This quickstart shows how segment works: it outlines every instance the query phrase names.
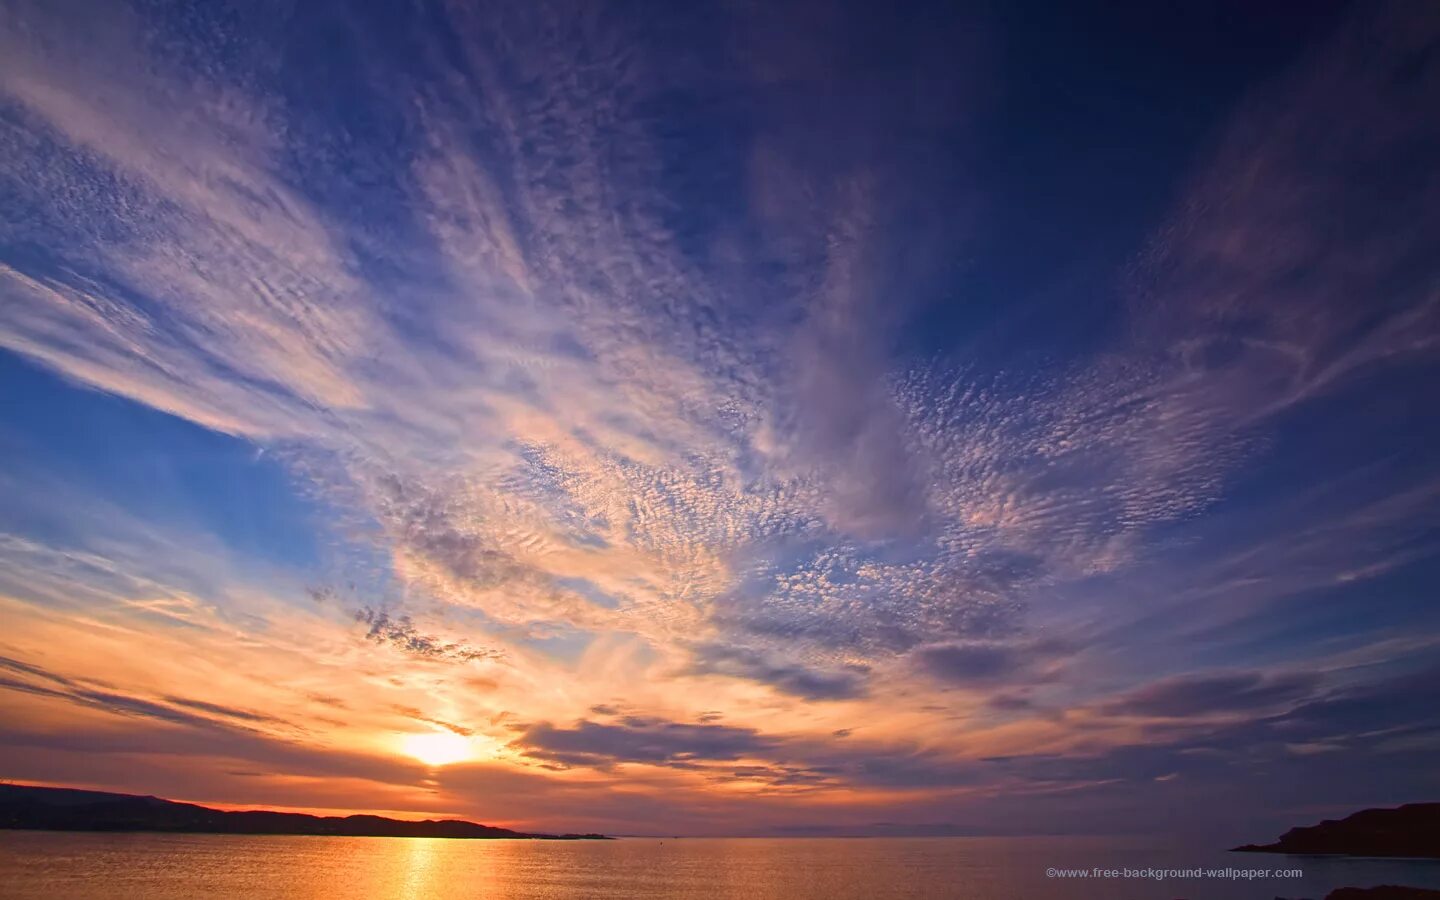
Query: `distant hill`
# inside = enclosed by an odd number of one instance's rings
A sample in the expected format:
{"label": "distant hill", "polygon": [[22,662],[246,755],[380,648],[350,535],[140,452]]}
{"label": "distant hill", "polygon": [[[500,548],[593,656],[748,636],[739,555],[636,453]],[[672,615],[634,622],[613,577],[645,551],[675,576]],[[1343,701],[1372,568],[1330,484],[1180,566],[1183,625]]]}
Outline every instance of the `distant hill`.
{"label": "distant hill", "polygon": [[1393,885],[1383,885],[1370,888],[1340,888],[1326,895],[1325,900],[1440,900],[1440,891]]}
{"label": "distant hill", "polygon": [[262,835],[309,835],[460,838],[465,839],[548,839],[552,840],[609,839],[600,834],[532,834],[458,820],[406,821],[371,815],[329,817],[270,811],[225,811],[147,796],[53,788],[0,784],[0,829],[71,831],[202,833]]}
{"label": "distant hill", "polygon": [[1286,832],[1275,843],[1260,845],[1251,844],[1233,848],[1237,852],[1262,852],[1380,857],[1411,857],[1440,858],[1440,803],[1418,803],[1391,809],[1367,809],[1338,820],[1325,820],[1314,826],[1294,828]]}

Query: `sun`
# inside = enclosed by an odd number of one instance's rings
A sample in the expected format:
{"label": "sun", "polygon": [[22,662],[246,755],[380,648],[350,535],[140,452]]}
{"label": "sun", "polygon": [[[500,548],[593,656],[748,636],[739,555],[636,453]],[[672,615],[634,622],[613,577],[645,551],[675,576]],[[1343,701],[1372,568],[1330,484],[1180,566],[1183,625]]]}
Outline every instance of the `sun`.
{"label": "sun", "polygon": [[430,733],[405,735],[401,740],[401,748],[404,753],[431,767],[437,767],[465,760],[473,756],[474,750],[472,743],[468,738],[451,732],[430,732]]}

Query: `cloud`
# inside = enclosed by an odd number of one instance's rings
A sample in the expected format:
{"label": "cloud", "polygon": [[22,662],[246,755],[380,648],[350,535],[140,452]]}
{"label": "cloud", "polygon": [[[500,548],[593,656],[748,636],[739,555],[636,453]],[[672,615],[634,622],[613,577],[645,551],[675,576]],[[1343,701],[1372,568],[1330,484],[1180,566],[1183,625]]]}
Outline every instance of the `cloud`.
{"label": "cloud", "polygon": [[1030,684],[1053,679],[1055,667],[1062,658],[1075,653],[1075,648],[1065,641],[1025,637],[1006,640],[966,641],[923,645],[914,649],[907,657],[910,664],[921,673],[942,683],[957,685]]}
{"label": "cloud", "polygon": [[[874,242],[882,227],[858,159],[853,184],[831,199],[850,236],[828,251],[825,232],[792,222],[800,249],[785,262],[799,287],[817,250],[832,276],[798,333],[773,335],[751,315],[779,303],[804,312],[811,294],[746,299],[765,279],[743,271],[719,279],[687,255],[667,222],[672,200],[649,176],[661,147],[644,105],[669,92],[710,87],[647,81],[645,56],[617,49],[648,44],[605,16],[551,31],[555,10],[485,21],[453,8],[402,73],[365,58],[350,77],[371,94],[403,153],[347,143],[352,166],[384,181],[362,195],[324,163],[337,124],[323,92],[287,101],[254,93],[250,74],[218,62],[194,73],[187,58],[149,58],[153,21],[118,10],[77,40],[103,40],[107,52],[95,58],[16,41],[6,67],[15,131],[45,144],[18,146],[5,175],[36,213],[28,227],[51,248],[47,257],[7,260],[5,344],[87,383],[266,445],[283,444],[296,467],[375,523],[403,581],[513,626],[627,629],[667,643],[705,621],[728,581],[727,556],[749,556],[758,536],[913,533],[926,502],[882,356],[865,336]],[[573,41],[585,41],[614,72],[586,87],[543,77],[574,60]],[[775,389],[795,362],[801,417],[787,417]],[[59,23],[40,5],[18,10],[36,32],[57,31]],[[306,109],[306,128],[286,128],[284,109]],[[600,128],[590,113],[599,108],[625,129]],[[771,141],[793,165],[804,148]],[[790,358],[790,348],[810,346],[813,365]],[[611,597],[613,612],[596,608],[592,595]],[[855,369],[857,351],[870,359],[867,376]],[[94,206],[94,220],[62,213]]]}
{"label": "cloud", "polygon": [[[6,48],[7,182],[33,213],[11,240],[48,251],[5,259],[2,343],[86,383],[284,451],[298,472],[364,521],[404,586],[524,634],[628,632],[671,652],[697,640],[753,648],[708,666],[801,697],[857,697],[875,666],[924,644],[981,644],[1021,628],[1036,596],[1136,563],[1156,530],[1211,508],[1240,464],[1255,454],[1267,415],[1361,365],[1319,365],[1307,389],[1272,375],[1355,330],[1320,310],[1357,305],[1287,289],[1284,260],[1245,257],[1266,242],[1227,240],[1277,212],[1297,259],[1338,259],[1304,223],[1322,220],[1326,192],[1364,202],[1304,136],[1307,122],[1351,121],[1330,111],[1353,100],[1374,127],[1348,126],[1336,157],[1406,155],[1426,134],[1413,95],[1386,82],[1411,38],[1396,35],[1373,60],[1341,41],[1343,68],[1360,73],[1339,97],[1308,69],[1245,109],[1177,220],[1137,270],[1133,327],[1093,357],[1063,361],[1057,375],[896,364],[889,351],[901,245],[886,229],[936,204],[895,159],[938,169],[924,148],[885,144],[872,121],[929,127],[859,84],[871,121],[810,121],[806,126],[867,136],[846,159],[827,159],[780,114],[757,121],[752,154],[731,173],[741,204],[709,234],[682,233],[673,214],[678,186],[654,175],[677,149],[653,114],[678,96],[714,96],[711,79],[656,79],[671,51],[637,25],[594,14],[574,21],[550,8],[488,19],[454,7],[423,30],[405,68],[359,53],[345,79],[372,102],[383,141],[344,142],[333,95],[271,96],[243,57],[204,66],[163,53],[146,16],[113,10],[74,34],[41,5],[20,5],[23,20],[58,44],[11,40]],[[1375,362],[1423,352],[1429,345],[1428,300],[1396,297],[1361,342]],[[1423,237],[1360,261],[1342,282],[1376,286],[1424,264]],[[809,111],[834,88],[785,53],[752,66],[802,70],[784,110]],[[326,161],[339,145],[377,184],[363,191]],[[558,80],[582,44],[604,78]],[[746,250],[726,266],[693,249],[708,239]],[[387,641],[426,637],[419,626],[390,623]],[[1282,179],[1239,178],[1253,156]],[[1375,221],[1376,237],[1409,230],[1388,213]],[[1301,348],[1279,333],[1282,320],[1303,321]],[[911,65],[877,80],[911,91]],[[928,81],[924,104],[960,102]],[[95,41],[105,53],[74,52],[67,42]],[[732,72],[742,98],[756,72]],[[933,35],[896,35],[928,49]],[[816,35],[816,59],[835,50]]]}
{"label": "cloud", "polygon": [[1277,734],[1315,743],[1341,741],[1367,747],[1383,748],[1388,738],[1404,733],[1427,733],[1440,738],[1440,716],[1436,712],[1436,701],[1440,699],[1440,691],[1436,679],[1440,674],[1440,668],[1432,664],[1368,683],[1356,685],[1310,698],[1269,723]]}
{"label": "cloud", "polygon": [[[754,781],[772,789],[911,788],[943,789],[976,783],[983,773],[982,767],[915,747],[849,743],[842,748],[832,743],[793,736],[768,735],[751,728],[710,724],[691,724],[646,717],[629,717],[619,722],[605,724],[582,720],[565,729],[545,722],[530,726],[512,743],[528,757],[552,766],[608,769],[621,762],[701,773],[712,779]],[[726,765],[745,760],[745,766]]]}
{"label": "cloud", "polygon": [[200,700],[182,698],[170,695],[160,698],[167,703],[224,718],[252,722],[276,722],[272,716],[250,710],[239,709],[216,703]]}
{"label": "cloud", "polygon": [[0,677],[0,689],[59,699],[117,715],[139,717],[187,727],[216,730],[250,730],[244,726],[251,724],[280,725],[286,724],[275,717],[246,710],[241,710],[205,701],[167,696],[151,699],[93,685],[81,683],[38,666],[18,660],[0,657],[0,667],[25,676],[20,679]]}
{"label": "cloud", "polygon": [[[1414,764],[1440,745],[1440,719],[1435,712],[1434,665],[1410,669],[1373,682],[1316,693],[1314,679],[1303,676],[1276,676],[1264,681],[1243,676],[1173,682],[1153,692],[1139,691],[1103,711],[1157,717],[1143,744],[1123,743],[1091,753],[1021,755],[989,761],[1007,776],[1041,784],[1092,785],[1113,781],[1144,783],[1172,774],[1208,789],[1272,791],[1276,786],[1294,795],[1296,803],[1314,802],[1305,794],[1343,772],[1376,771],[1402,780],[1415,776]],[[1283,784],[1264,786],[1266,779]]]}
{"label": "cloud", "polygon": [[476,733],[475,729],[466,726],[427,716],[418,708],[403,706],[396,706],[395,711],[412,719],[439,727],[458,735],[465,737],[473,737]]}
{"label": "cloud", "polygon": [[1110,714],[1181,718],[1222,713],[1248,712],[1295,703],[1313,693],[1320,679],[1312,673],[1296,673],[1267,676],[1257,671],[1176,677],[1146,686],[1106,705],[1103,709]]}
{"label": "cloud", "polygon": [[759,754],[774,745],[752,729],[712,724],[688,724],[634,717],[619,723],[605,724],[582,720],[569,729],[543,723],[529,726],[513,743],[529,757],[562,766],[589,766],[605,768],[621,762],[685,767],[701,762],[732,761]]}
{"label": "cloud", "polygon": [[364,637],[378,644],[393,646],[407,653],[427,659],[463,662],[503,658],[503,653],[493,648],[480,648],[461,641],[447,641],[433,636],[421,634],[413,624],[408,616],[393,617],[385,611],[368,608],[363,608],[355,613],[355,620],[369,627]]}
{"label": "cloud", "polygon": [[920,648],[914,654],[917,662],[925,672],[945,681],[962,683],[993,680],[1013,673],[1020,665],[1015,648],[1007,645],[973,643],[928,646]]}
{"label": "cloud", "polygon": [[707,643],[695,648],[688,672],[700,674],[715,674],[748,679],[769,685],[782,694],[813,701],[852,699],[864,696],[869,667],[857,664],[832,668],[811,668],[792,663],[774,661],[762,653],[748,648]]}

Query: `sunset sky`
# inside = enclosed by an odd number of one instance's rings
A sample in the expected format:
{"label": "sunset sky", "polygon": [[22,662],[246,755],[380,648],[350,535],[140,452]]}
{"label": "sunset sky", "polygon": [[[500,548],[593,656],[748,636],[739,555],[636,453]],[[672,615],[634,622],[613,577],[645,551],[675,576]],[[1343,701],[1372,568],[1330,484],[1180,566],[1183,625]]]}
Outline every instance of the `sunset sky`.
{"label": "sunset sky", "polygon": [[1440,3],[1186,4],[715,2],[140,3],[0,1],[0,779],[144,793],[218,805],[458,816],[510,827],[658,834],[997,833],[1198,830],[1252,837],[1363,806],[1440,798]]}

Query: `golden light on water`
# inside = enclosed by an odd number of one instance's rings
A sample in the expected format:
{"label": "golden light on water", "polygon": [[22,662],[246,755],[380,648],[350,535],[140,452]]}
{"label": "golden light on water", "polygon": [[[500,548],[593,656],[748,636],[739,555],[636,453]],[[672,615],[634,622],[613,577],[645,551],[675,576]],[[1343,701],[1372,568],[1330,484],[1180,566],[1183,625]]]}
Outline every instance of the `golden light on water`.
{"label": "golden light on water", "polygon": [[430,732],[430,733],[406,735],[401,739],[401,748],[404,753],[432,767],[437,767],[469,759],[474,756],[474,746],[469,738],[450,732]]}

